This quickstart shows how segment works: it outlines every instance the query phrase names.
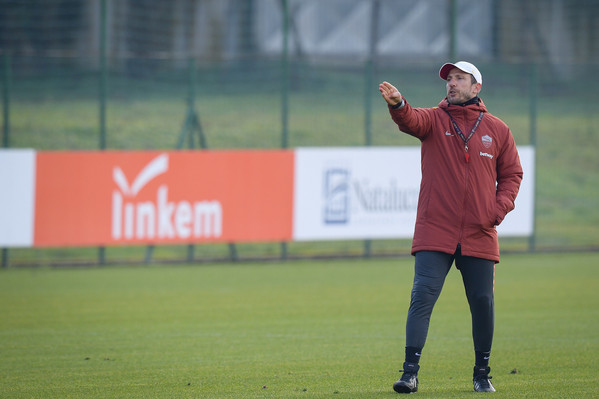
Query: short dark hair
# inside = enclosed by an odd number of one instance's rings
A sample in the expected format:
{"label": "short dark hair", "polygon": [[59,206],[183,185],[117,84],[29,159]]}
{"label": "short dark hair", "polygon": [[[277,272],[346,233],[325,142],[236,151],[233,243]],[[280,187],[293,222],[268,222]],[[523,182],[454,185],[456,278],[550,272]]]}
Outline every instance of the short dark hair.
{"label": "short dark hair", "polygon": [[479,83],[475,80],[477,79],[473,76],[475,75],[470,74],[471,76],[471,80],[472,84],[474,84]]}

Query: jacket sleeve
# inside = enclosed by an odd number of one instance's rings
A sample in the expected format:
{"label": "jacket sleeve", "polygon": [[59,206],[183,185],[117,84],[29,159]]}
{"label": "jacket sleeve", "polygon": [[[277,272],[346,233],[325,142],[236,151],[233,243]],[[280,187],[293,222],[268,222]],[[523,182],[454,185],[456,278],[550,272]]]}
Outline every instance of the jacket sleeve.
{"label": "jacket sleeve", "polygon": [[394,109],[389,105],[389,110],[392,118],[402,132],[409,134],[422,140],[424,140],[431,130],[433,122],[433,109],[429,108],[414,108],[405,100],[405,107]]}
{"label": "jacket sleeve", "polygon": [[515,205],[515,201],[523,176],[523,172],[520,161],[515,142],[511,133],[508,128],[508,137],[503,150],[497,160],[497,177],[496,200],[496,225],[500,224],[508,213],[514,209]]}

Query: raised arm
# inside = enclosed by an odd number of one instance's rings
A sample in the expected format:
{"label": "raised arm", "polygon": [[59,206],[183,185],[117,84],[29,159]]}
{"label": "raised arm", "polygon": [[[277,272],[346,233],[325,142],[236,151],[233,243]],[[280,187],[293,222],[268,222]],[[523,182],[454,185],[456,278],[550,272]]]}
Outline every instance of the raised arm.
{"label": "raised arm", "polygon": [[409,134],[423,140],[429,133],[432,125],[433,117],[432,118],[433,108],[412,108],[405,99],[396,87],[385,81],[378,86],[383,98],[389,106],[389,110],[392,118],[402,132]]}

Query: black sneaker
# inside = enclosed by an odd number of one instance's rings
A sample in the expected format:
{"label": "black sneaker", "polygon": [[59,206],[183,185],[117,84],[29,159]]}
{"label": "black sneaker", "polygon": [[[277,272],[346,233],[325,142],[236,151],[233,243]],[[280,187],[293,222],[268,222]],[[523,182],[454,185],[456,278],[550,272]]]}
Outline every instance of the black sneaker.
{"label": "black sneaker", "polygon": [[490,375],[489,377],[490,367],[483,368],[479,368],[475,367],[474,370],[473,379],[474,391],[479,392],[497,392],[490,381],[491,377]]}
{"label": "black sneaker", "polygon": [[418,381],[417,374],[419,369],[419,365],[414,363],[407,363],[407,362],[403,364],[403,373],[401,377],[398,381],[393,384],[393,388],[395,392],[400,393],[410,393],[417,392],[418,388]]}

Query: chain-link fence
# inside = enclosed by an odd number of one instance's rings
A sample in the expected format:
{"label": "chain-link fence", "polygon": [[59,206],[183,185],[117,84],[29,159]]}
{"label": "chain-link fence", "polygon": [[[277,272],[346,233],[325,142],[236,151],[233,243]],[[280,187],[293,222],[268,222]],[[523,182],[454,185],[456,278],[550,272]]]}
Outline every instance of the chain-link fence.
{"label": "chain-link fence", "polygon": [[[328,0],[176,0],[168,2],[147,0],[22,0],[0,0],[0,29],[3,147],[59,150],[213,148],[290,148],[302,146],[358,146],[419,145],[418,141],[397,131],[378,92],[378,81],[393,81],[414,106],[433,107],[444,97],[444,84],[438,77],[438,69],[443,62],[466,59],[476,64],[485,76],[482,97],[490,111],[510,126],[518,145],[533,144],[537,149],[535,236],[500,240],[504,250],[554,250],[598,248],[599,244],[599,156],[599,135],[595,130],[599,117],[593,108],[599,69],[599,3],[592,0],[485,0],[474,2],[462,0]],[[199,245],[192,251],[184,246],[62,249],[3,249],[3,264],[53,264],[120,261],[250,259],[315,256],[383,256],[409,253],[410,242],[401,240],[343,242]]]}

